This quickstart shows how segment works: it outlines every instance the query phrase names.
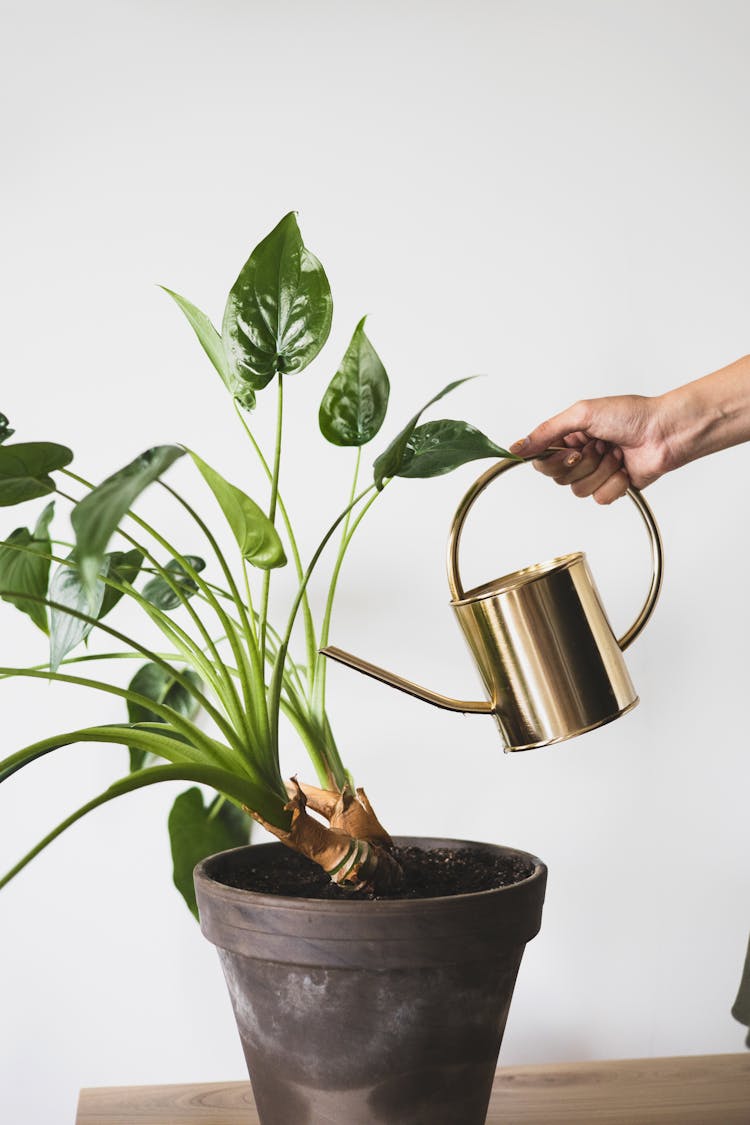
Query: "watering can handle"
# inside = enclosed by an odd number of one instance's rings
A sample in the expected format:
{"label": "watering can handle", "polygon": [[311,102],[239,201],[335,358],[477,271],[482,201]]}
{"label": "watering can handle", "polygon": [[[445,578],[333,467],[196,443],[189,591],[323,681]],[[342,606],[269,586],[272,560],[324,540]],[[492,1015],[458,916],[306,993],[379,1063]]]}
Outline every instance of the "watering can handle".
{"label": "watering can handle", "polygon": [[[461,500],[454,516],[448,540],[448,580],[453,600],[459,601],[466,597],[459,571],[458,554],[461,536],[466,519],[473,504],[488,485],[499,476],[519,464],[528,463],[520,460],[504,459],[493,465],[477,479]],[[651,509],[638,489],[631,487],[626,493],[635,504],[646,526],[650,540],[652,563],[652,576],[649,590],[643,605],[635,621],[623,636],[618,639],[619,648],[624,651],[636,638],[645,626],[651,615],[658,599],[663,579],[663,547],[660,533]]]}

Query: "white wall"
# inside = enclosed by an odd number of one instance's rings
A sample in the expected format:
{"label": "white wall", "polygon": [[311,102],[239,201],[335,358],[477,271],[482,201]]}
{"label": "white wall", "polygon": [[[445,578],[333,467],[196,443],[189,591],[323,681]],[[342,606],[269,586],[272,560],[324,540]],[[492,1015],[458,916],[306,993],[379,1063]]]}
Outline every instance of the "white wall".
{"label": "white wall", "polygon": [[[663,391],[748,352],[749,6],[740,2],[297,2],[30,2],[4,5],[3,94],[2,366],[0,404],[23,438],[70,442],[82,473],[98,479],[156,441],[186,441],[260,497],[263,488],[218,380],[156,282],[174,286],[216,315],[246,252],[290,208],[298,209],[305,239],[329,270],[336,306],[332,339],[321,360],[287,388],[289,452],[282,483],[309,550],[346,491],[347,455],[324,445],[313,424],[319,398],[361,313],[393,379],[390,435],[431,392],[461,374],[488,373],[445,404],[445,415],[471,418],[503,443],[582,395]],[[669,555],[663,598],[652,624],[627,657],[643,703],[628,719],[550,751],[504,757],[491,722],[441,713],[344,671],[332,670],[333,714],[349,761],[393,831],[485,838],[534,850],[551,872],[544,924],[523,965],[502,1057],[506,1063],[741,1050],[742,1030],[729,1016],[750,925],[747,721],[747,448],[690,467],[650,489]],[[0,895],[0,1118],[34,1125],[71,1120],[79,1086],[241,1078],[243,1066],[216,958],[171,888],[165,818],[173,791],[132,796],[79,824]],[[442,552],[450,515],[476,467],[437,481],[397,483],[362,532],[343,582],[333,640],[438,688],[474,694],[477,683],[447,604]],[[568,549],[587,548],[615,626],[625,628],[648,581],[646,540],[630,505],[598,510],[520,471],[486,498],[467,536],[466,569],[473,582]],[[109,783],[125,765],[120,750],[69,748],[11,779],[1,792],[0,853],[4,870],[62,816]],[[121,716],[117,702],[55,686],[0,683],[5,753],[49,732]],[[43,639],[11,606],[0,607],[0,660],[21,664],[43,659]],[[156,491],[143,504],[192,550],[202,549]],[[266,395],[257,414],[258,433],[269,434],[273,404]],[[291,739],[286,754],[290,769],[305,765]],[[194,477],[181,465],[172,475],[192,490]],[[8,511],[3,535],[21,521]]]}

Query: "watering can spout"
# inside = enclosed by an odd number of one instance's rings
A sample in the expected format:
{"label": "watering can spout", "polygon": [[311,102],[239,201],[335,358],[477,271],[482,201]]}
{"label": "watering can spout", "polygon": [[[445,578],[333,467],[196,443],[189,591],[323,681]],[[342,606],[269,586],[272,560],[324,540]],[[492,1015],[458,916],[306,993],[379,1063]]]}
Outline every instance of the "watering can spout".
{"label": "watering can spout", "polygon": [[321,654],[328,658],[352,668],[379,681],[438,707],[455,712],[475,714],[493,714],[495,710],[493,703],[488,701],[465,701],[447,697],[416,684],[369,662],[365,661],[334,646],[330,646],[320,650]]}

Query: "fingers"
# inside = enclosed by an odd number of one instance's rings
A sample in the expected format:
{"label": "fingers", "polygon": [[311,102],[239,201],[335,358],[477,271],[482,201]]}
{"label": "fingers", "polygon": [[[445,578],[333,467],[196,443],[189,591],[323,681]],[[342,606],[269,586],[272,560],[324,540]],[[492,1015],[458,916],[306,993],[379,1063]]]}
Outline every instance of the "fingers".
{"label": "fingers", "polygon": [[[585,437],[585,435],[580,435],[584,440],[582,448],[559,452],[533,462],[536,470],[563,485],[571,485],[594,474],[599,468],[603,459],[597,451],[597,443]],[[603,478],[597,484],[603,483]]]}
{"label": "fingers", "polygon": [[586,497],[591,496],[621,469],[621,461],[614,450],[608,450],[602,457],[597,451],[598,443],[592,443],[592,448],[588,458],[592,468],[586,473],[581,473],[577,479],[571,482],[571,487],[574,494],[579,497]]}
{"label": "fingers", "polygon": [[626,470],[620,469],[592,494],[596,502],[603,505],[608,505],[626,494],[627,490],[630,486],[630,481]]}
{"label": "fingers", "polygon": [[586,431],[589,424],[589,405],[583,401],[575,404],[559,414],[539,425],[526,437],[514,443],[511,447],[511,452],[525,458],[534,457],[552,445],[560,444],[565,437],[574,435],[578,431]]}

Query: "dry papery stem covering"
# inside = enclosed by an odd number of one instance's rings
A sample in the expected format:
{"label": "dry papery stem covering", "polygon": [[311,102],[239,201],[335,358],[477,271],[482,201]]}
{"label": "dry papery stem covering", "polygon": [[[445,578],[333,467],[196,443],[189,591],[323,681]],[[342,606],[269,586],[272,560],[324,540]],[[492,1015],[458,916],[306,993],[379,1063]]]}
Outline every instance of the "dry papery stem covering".
{"label": "dry papery stem covering", "polygon": [[[295,777],[287,785],[290,798],[285,808],[292,814],[292,825],[288,831],[278,829],[250,810],[251,815],[286,846],[308,858],[322,868],[333,882],[352,890],[386,893],[399,885],[402,879],[402,870],[391,853],[392,840],[377,818],[363,789],[345,786],[340,792],[301,784]],[[307,807],[326,818],[327,825],[310,815]]]}

